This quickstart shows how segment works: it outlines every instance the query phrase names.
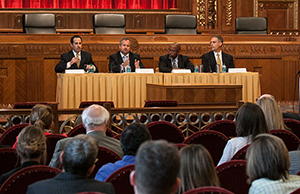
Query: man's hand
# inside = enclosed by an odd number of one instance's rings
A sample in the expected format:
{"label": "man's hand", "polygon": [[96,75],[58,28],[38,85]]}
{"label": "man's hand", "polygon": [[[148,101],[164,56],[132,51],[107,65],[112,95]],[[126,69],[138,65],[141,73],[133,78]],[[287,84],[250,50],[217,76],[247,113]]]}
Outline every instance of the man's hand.
{"label": "man's hand", "polygon": [[71,65],[75,63],[78,64],[76,63],[80,61],[79,57],[73,57],[70,62]]}
{"label": "man's hand", "polygon": [[124,61],[123,66],[124,67],[129,65],[127,64],[131,64],[130,63],[129,57],[128,59]]}
{"label": "man's hand", "polygon": [[139,65],[140,61],[135,59],[135,68],[138,69],[141,67]]}

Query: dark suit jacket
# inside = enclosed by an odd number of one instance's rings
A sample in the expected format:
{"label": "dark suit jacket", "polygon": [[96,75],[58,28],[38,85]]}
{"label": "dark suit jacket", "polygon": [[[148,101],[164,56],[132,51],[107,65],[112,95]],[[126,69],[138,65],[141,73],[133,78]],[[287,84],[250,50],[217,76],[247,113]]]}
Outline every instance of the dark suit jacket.
{"label": "dark suit jacket", "polygon": [[[123,62],[122,58],[120,54],[120,51],[117,51],[119,52],[113,54],[109,56],[109,63],[108,68],[109,66],[109,71],[115,73],[120,73],[120,66]],[[135,53],[129,52],[129,61],[130,59],[131,72],[135,72],[135,64],[134,66],[135,59],[140,61],[140,62],[139,64],[140,68],[144,68],[143,63],[141,62],[140,55]]]}
{"label": "dark suit jacket", "polygon": [[[204,72],[216,72],[216,64],[217,64],[213,51],[210,52],[202,55],[202,63],[204,67]],[[235,66],[234,67],[233,57],[230,55],[223,52],[222,53],[222,62],[225,63],[226,67],[226,71],[228,72],[228,68],[234,68]]]}
{"label": "dark suit jacket", "polygon": [[51,179],[42,180],[30,185],[29,186],[27,190],[27,194],[72,194],[89,191],[94,192],[99,192],[109,194],[115,194],[115,192],[112,184],[110,183],[106,183],[98,181],[93,179],[89,179],[83,176],[75,175],[65,172],[61,172],[53,178]]}
{"label": "dark suit jacket", "polygon": [[[165,73],[169,73],[173,70],[171,60],[169,58],[169,54],[162,56],[160,56],[159,61],[159,71]],[[192,72],[194,72],[194,65],[190,62],[188,57],[180,54],[179,56],[178,54],[178,68],[185,69],[191,69]]]}
{"label": "dark suit jacket", "polygon": [[[63,73],[65,70],[68,62],[70,62],[73,57],[75,57],[72,51],[72,50],[67,53],[62,54],[60,62],[56,65],[55,70],[56,73]],[[81,51],[81,58],[80,65],[78,68],[76,63],[70,65],[72,66],[68,69],[84,69],[84,65],[87,64],[91,64],[95,65],[95,63],[93,62],[91,53],[83,51]],[[96,71],[94,72],[99,72],[97,67],[95,66],[96,67]]]}

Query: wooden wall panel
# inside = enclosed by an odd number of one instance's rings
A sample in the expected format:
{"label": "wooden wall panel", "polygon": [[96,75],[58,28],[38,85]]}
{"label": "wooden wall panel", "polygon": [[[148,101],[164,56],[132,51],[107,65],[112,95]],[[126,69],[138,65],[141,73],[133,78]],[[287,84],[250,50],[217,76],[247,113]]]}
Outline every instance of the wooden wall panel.
{"label": "wooden wall panel", "polygon": [[44,89],[43,87],[44,93],[44,101],[56,101],[53,99],[56,99],[56,88],[52,86],[56,86],[57,81],[56,76],[56,72],[55,74],[54,69],[59,60],[55,59],[45,59],[43,67],[44,83]]}

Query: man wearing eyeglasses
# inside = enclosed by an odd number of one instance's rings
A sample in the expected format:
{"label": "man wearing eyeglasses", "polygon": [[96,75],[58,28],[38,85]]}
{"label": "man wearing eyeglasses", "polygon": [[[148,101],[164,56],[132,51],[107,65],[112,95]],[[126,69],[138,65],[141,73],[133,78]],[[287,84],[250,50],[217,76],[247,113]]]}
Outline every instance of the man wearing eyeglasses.
{"label": "man wearing eyeglasses", "polygon": [[159,71],[165,73],[169,73],[174,69],[191,69],[192,72],[194,72],[194,65],[192,64],[187,56],[184,56],[180,54],[181,47],[180,46],[178,43],[174,43],[170,45],[169,50],[169,54],[162,56],[160,56],[159,61]]}

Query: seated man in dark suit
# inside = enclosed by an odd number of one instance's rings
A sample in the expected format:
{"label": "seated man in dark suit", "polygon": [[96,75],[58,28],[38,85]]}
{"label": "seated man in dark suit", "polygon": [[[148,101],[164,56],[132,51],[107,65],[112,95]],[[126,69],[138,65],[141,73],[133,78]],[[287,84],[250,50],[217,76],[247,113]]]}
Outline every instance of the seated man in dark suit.
{"label": "seated man in dark suit", "polygon": [[169,50],[169,54],[162,56],[160,56],[159,61],[159,71],[165,73],[169,73],[171,72],[173,68],[187,69],[191,69],[192,72],[194,72],[194,65],[192,64],[187,56],[184,56],[180,54],[181,47],[180,46],[178,43],[174,43],[170,45]]}
{"label": "seated man in dark suit", "polygon": [[[82,113],[82,120],[83,124],[86,129],[86,134],[96,139],[99,146],[102,146],[107,148],[113,151],[119,155],[122,158],[124,154],[122,150],[120,145],[120,141],[114,138],[106,136],[106,132],[110,117],[110,115],[108,111],[103,107],[99,105],[94,104],[85,109]],[[69,137],[60,140],[56,143],[55,152],[54,150],[53,156],[50,162],[49,166],[57,168],[59,168],[60,164],[60,160],[59,157],[65,146],[72,138],[73,137]]]}
{"label": "seated man in dark suit", "polygon": [[143,143],[138,150],[136,158],[135,170],[131,172],[130,177],[130,182],[134,189],[135,194],[173,194],[177,192],[178,187],[180,183],[180,180],[177,176],[179,171],[180,165],[180,159],[178,150],[175,145],[164,140],[158,140],[156,141],[148,141]]}
{"label": "seated man in dark suit", "polygon": [[125,72],[126,68],[127,68],[128,64],[130,64],[131,72],[135,72],[135,69],[138,68],[144,68],[142,61],[141,63],[140,55],[135,53],[130,52],[131,41],[127,38],[122,38],[124,39],[121,39],[119,47],[120,51],[109,56],[109,63],[108,68],[109,66],[109,71],[115,73],[120,73]]}
{"label": "seated man in dark suit", "polygon": [[235,66],[234,67],[233,57],[230,55],[223,52],[222,51],[223,39],[221,36],[217,35],[216,36],[212,36],[210,43],[212,51],[208,53],[202,55],[202,63],[204,67],[204,72],[217,72],[217,64],[218,64],[220,68],[218,72],[222,72],[222,65],[225,65],[226,67],[226,72],[228,72],[228,68],[234,68]]}
{"label": "seated man in dark suit", "polygon": [[82,38],[78,35],[74,35],[70,40],[70,45],[73,49],[67,53],[62,54],[60,62],[56,65],[55,70],[56,73],[62,73],[67,69],[83,69],[86,71],[92,68],[94,72],[99,72],[92,59],[92,57],[91,53],[86,52],[82,50]]}
{"label": "seated man in dark suit", "polygon": [[60,156],[63,166],[63,171],[54,177],[54,178],[36,182],[28,187],[27,194],[41,194],[39,193],[48,194],[71,194],[83,192],[99,192],[109,194],[115,194],[114,189],[112,183],[106,183],[91,179],[88,179],[88,175],[93,172],[93,170],[97,161],[98,148],[96,140],[90,136],[82,134],[77,136],[68,142]]}

